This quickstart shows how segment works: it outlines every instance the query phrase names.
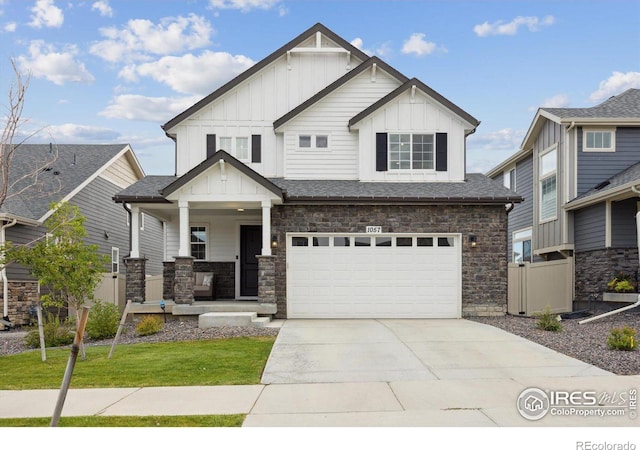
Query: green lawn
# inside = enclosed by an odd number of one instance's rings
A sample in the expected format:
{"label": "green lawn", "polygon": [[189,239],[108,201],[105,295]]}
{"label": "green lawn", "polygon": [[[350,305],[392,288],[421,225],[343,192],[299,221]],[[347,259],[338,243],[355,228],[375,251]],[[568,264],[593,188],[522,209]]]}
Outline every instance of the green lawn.
{"label": "green lawn", "polygon": [[[274,337],[244,337],[237,338],[167,343],[118,345],[111,359],[107,359],[111,346],[85,346],[86,361],[78,357],[70,384],[72,388],[175,386],[198,386],[259,384],[263,370],[275,339]],[[47,349],[47,360],[42,363],[40,351],[32,351],[14,355],[0,357],[0,390],[45,389],[60,389],[70,352],[69,348]]]}
{"label": "green lawn", "polygon": [[[157,428],[166,427],[240,427],[246,415],[240,414],[235,415],[212,415],[204,416],[200,415],[188,416],[116,416],[112,417],[100,416],[66,417],[61,418],[57,426],[61,427],[153,427]],[[0,419],[0,428],[5,427],[50,427],[51,418],[17,418],[13,419]]]}

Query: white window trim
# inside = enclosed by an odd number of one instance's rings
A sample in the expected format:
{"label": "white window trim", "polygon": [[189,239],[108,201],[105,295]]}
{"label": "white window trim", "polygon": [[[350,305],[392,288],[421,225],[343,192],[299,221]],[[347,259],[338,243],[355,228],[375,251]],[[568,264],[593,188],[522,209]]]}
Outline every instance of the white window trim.
{"label": "white window trim", "polygon": [[[327,133],[320,133],[301,133],[296,136],[297,141],[296,146],[297,150],[307,152],[315,150],[323,152],[329,151],[331,147],[331,134],[327,132]],[[317,147],[316,140],[316,136],[326,136],[327,140],[327,147]],[[300,138],[304,136],[310,136],[310,147],[300,147]]]}
{"label": "white window trim", "polygon": [[140,212],[140,230],[143,231],[144,231],[145,227],[145,214],[142,212]]}
{"label": "white window trim", "polygon": [[[538,159],[538,195],[539,195],[537,208],[538,208],[539,219],[538,223],[543,224],[557,220],[558,216],[557,214],[558,208],[558,160],[557,143],[540,152]],[[555,176],[556,182],[555,210],[553,216],[542,219],[542,182],[552,176]],[[542,176],[541,174],[542,158],[547,154],[555,150],[556,152],[556,165],[554,170]]]}
{"label": "white window trim", "polygon": [[208,224],[204,223],[189,223],[189,254],[191,257],[191,246],[193,243],[191,240],[191,229],[194,227],[200,227],[204,228],[205,236],[205,244],[204,242],[205,250],[205,259],[195,259],[195,261],[205,261],[209,260],[209,243],[210,239],[209,234],[209,228]]}
{"label": "white window trim", "polygon": [[[119,273],[120,265],[120,255],[119,248],[117,247],[111,247],[111,269],[112,273],[116,274]],[[115,264],[116,270],[113,270],[114,266]],[[114,259],[114,255],[115,253],[115,257]]]}
{"label": "white window trim", "polygon": [[[600,153],[615,152],[616,142],[616,128],[607,128],[605,127],[601,128],[597,128],[583,127],[582,132],[582,151],[586,153]],[[611,133],[611,147],[607,148],[589,148],[586,146],[587,140],[587,132],[607,132]]]}
{"label": "white window trim", "polygon": [[[512,233],[511,260],[512,263],[515,263],[513,256],[515,244],[520,242],[531,241],[531,258],[533,258],[533,231],[532,227],[529,227],[517,230]],[[524,237],[516,238],[516,234],[524,233],[526,232],[530,233]],[[532,261],[523,261],[524,262],[530,262]]]}
{"label": "white window trim", "polygon": [[[514,165],[504,170],[503,175],[503,185],[509,189],[515,191],[516,189],[516,166]],[[510,178],[510,186],[507,186],[506,181],[507,174]]]}
{"label": "white window trim", "polygon": [[[436,132],[416,131],[412,131],[408,132],[404,131],[398,131],[396,132],[391,132],[387,133],[388,138],[387,149],[387,165],[389,172],[401,172],[408,173],[406,172],[421,173],[436,173]],[[433,136],[433,169],[413,169],[413,135],[429,135]],[[409,169],[393,168],[391,167],[390,152],[391,154],[390,147],[391,143],[390,138],[391,135],[402,135],[407,133],[410,137],[410,147],[411,145],[410,154],[411,154],[410,165]]]}
{"label": "white window trim", "polygon": [[[252,140],[251,136],[246,136],[243,135],[239,136],[218,136],[217,148],[225,151],[229,153],[237,159],[242,162],[246,163],[251,162],[252,156]],[[238,138],[247,139],[247,158],[241,158],[238,156],[237,141]],[[231,148],[228,149],[223,147],[222,142],[223,139],[230,139],[231,144]]]}

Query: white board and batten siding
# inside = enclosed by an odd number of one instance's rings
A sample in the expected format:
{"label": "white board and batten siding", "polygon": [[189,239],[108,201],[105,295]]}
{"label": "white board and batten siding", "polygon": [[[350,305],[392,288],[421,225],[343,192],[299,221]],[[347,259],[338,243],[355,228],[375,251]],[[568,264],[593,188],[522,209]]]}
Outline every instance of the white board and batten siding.
{"label": "white board and batten siding", "polygon": [[[399,81],[379,70],[373,79],[370,70],[366,70],[281,127],[284,133],[285,157],[285,177],[291,179],[358,179],[358,133],[349,131],[345,124],[353,117],[401,85]],[[299,135],[328,135],[328,148],[299,148]]]}
{"label": "white board and batten siding", "polygon": [[[292,318],[459,318],[461,314],[461,239],[459,234],[421,235],[357,234],[287,234],[287,317]],[[293,245],[293,238],[308,238],[308,246]],[[371,239],[371,246],[355,246],[356,239]],[[406,246],[398,244],[396,238],[412,238],[412,245]],[[391,239],[391,245],[378,246],[376,239]],[[432,238],[432,245],[418,245],[418,239]],[[345,238],[349,238],[349,245],[336,245],[335,239],[343,243]]]}
{"label": "white board and batten siding", "polygon": [[[458,116],[423,93],[417,92],[414,98],[408,92],[401,95],[367,117],[358,126],[359,131],[360,165],[360,181],[389,181],[393,182],[416,181],[463,181],[465,176],[464,150],[465,146],[465,124]],[[448,145],[448,153],[447,170],[439,172],[433,170],[415,171],[396,171],[390,170],[383,172],[376,171],[375,155],[376,141],[376,134],[381,132],[394,133],[447,133]]]}
{"label": "white board and batten siding", "polygon": [[[262,134],[262,163],[248,165],[266,177],[282,176],[283,170],[282,161],[276,158],[278,141],[273,132],[273,122],[342,76],[361,62],[352,56],[348,66],[346,54],[340,52],[310,53],[291,53],[289,59],[285,54],[211,103],[172,129],[166,131],[177,134],[177,175],[182,175],[206,159],[206,134],[229,137],[246,136],[253,134]],[[315,41],[314,37],[299,47],[311,47]],[[333,45],[328,42],[322,42],[326,46]]]}

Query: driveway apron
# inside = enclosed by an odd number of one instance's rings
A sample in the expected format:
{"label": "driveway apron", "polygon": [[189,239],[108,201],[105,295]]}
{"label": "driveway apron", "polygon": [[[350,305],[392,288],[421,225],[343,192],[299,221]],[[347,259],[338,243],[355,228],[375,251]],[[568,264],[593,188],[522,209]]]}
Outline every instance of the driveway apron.
{"label": "driveway apron", "polygon": [[286,321],[280,331],[265,368],[261,383],[268,384],[393,381],[507,379],[523,377],[565,377],[610,375],[610,373],[494,327],[462,319],[394,319],[314,320],[297,319]]}

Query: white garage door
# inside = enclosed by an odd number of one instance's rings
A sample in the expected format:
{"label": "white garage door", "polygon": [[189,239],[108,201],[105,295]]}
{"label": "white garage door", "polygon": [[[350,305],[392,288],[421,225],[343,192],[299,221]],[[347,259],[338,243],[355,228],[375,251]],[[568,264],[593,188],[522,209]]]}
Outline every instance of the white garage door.
{"label": "white garage door", "polygon": [[287,234],[287,317],[292,318],[459,318],[461,311],[461,243],[459,234],[407,235],[375,234],[307,234]]}

